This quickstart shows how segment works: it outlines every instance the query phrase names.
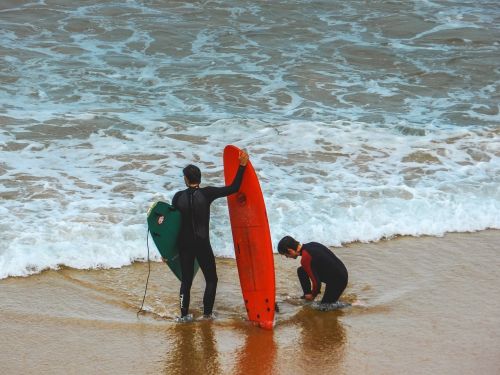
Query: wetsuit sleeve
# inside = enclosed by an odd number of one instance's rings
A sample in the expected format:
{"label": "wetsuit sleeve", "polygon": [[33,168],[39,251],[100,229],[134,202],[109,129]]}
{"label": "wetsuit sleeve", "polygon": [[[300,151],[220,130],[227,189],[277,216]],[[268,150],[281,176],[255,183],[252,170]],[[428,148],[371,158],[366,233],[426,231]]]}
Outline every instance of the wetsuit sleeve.
{"label": "wetsuit sleeve", "polygon": [[312,284],[312,294],[315,298],[319,293],[320,289],[320,280],[317,273],[314,268],[312,264],[312,258],[310,254],[305,250],[303,250],[302,253],[301,264],[311,280]]}
{"label": "wetsuit sleeve", "polygon": [[244,172],[246,167],[240,165],[234,178],[232,182],[229,186],[219,187],[206,187],[204,190],[206,196],[210,202],[218,198],[224,197],[234,193],[238,191],[241,185],[243,177]]}

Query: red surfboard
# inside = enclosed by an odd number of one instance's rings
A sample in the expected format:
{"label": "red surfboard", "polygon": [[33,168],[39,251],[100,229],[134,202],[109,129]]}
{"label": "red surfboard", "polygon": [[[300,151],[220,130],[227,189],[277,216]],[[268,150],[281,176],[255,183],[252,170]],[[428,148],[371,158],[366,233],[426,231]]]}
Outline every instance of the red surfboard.
{"label": "red surfboard", "polygon": [[[271,238],[265,204],[258,178],[252,165],[249,160],[244,174],[241,186],[238,192],[227,197],[237,265],[243,297],[249,320],[266,329],[272,329],[274,324],[275,304],[275,279],[274,262]],[[224,148],[224,172],[226,185],[231,183],[239,166],[239,148],[229,145]]]}

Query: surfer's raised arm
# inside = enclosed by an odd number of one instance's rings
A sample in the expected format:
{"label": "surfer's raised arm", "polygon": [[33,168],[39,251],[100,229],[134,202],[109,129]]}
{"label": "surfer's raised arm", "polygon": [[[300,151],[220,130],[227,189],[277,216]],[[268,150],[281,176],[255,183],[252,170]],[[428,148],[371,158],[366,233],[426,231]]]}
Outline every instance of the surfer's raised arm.
{"label": "surfer's raised arm", "polygon": [[221,187],[206,187],[205,192],[208,200],[211,202],[215,199],[228,196],[228,195],[236,193],[240,188],[243,179],[243,175],[247,165],[249,158],[249,156],[247,152],[241,150],[238,156],[239,164],[237,171],[233,180],[230,185]]}

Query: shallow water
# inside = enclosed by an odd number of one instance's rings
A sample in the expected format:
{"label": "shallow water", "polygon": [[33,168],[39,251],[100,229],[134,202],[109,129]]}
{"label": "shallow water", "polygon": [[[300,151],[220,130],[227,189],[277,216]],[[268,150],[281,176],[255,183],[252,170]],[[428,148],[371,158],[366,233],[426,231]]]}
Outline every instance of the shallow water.
{"label": "shallow water", "polygon": [[[136,314],[142,300],[148,265],[140,263],[114,270],[84,270],[62,269],[22,278],[9,278],[0,281],[0,327],[3,339],[0,345],[0,362],[5,373],[69,373],[224,374],[288,374],[292,373],[345,374],[497,374],[500,369],[500,326],[498,292],[500,285],[497,275],[499,231],[486,231],[473,234],[453,234],[443,237],[402,238],[371,244],[353,244],[333,251],[345,262],[351,279],[341,300],[352,302],[354,306],[330,312],[318,312],[299,299],[300,287],[295,272],[298,262],[276,256],[277,298],[280,308],[273,331],[263,330],[246,322],[235,262],[231,259],[217,259],[219,284],[215,308],[218,318],[214,321],[200,321],[184,324],[176,324],[178,282],[163,264],[153,263],[151,277],[145,305],[146,313]],[[197,320],[202,314],[201,302],[204,283],[199,273],[193,287],[191,311]]]}

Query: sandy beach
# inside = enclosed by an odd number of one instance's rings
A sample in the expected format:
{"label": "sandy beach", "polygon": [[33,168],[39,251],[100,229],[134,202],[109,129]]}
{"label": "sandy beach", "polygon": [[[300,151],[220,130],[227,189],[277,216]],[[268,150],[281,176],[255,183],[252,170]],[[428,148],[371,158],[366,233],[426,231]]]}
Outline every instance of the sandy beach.
{"label": "sandy beach", "polygon": [[[134,374],[357,375],[500,375],[500,369],[500,35],[499,1],[276,1],[2,0],[0,10],[0,375]],[[347,266],[350,281],[341,300],[353,306],[323,313],[304,301],[296,273],[299,261],[274,255],[278,309],[272,332],[253,326],[247,320],[234,255],[233,236],[225,197],[214,201],[210,210],[210,239],[217,261],[219,281],[213,321],[201,320],[204,277],[198,272],[191,293],[192,323],[177,324],[180,283],[160,259],[152,240],[149,244],[153,262],[147,263],[147,210],[155,201],[171,202],[176,192],[186,188],[182,169],[192,163],[202,170],[201,186],[223,187],[225,183],[224,148],[229,144],[248,151],[265,199],[266,217],[248,220],[247,226],[269,225],[274,250],[282,237],[289,234],[300,241],[327,244]],[[139,313],[149,268],[151,272],[143,311]]]}
{"label": "sandy beach", "polygon": [[[8,278],[0,281],[0,328],[3,336],[0,345],[1,374],[307,374],[498,374],[500,370],[500,280],[498,276],[500,231],[490,230],[476,233],[454,233],[443,237],[399,238],[367,244],[357,243],[333,249],[348,267],[350,274],[349,284],[342,299],[359,305],[338,311],[318,312],[298,299],[300,289],[294,273],[299,261],[276,257],[277,297],[280,308],[273,331],[265,331],[246,322],[234,259],[218,258],[219,285],[215,308],[218,318],[214,321],[201,321],[185,324],[176,323],[178,283],[163,264],[153,262],[144,313],[136,314],[141,303],[148,270],[147,262],[117,269],[87,271],[70,269],[51,270],[25,278]],[[201,314],[201,301],[204,282],[199,273],[192,289],[192,312],[198,319]]]}

